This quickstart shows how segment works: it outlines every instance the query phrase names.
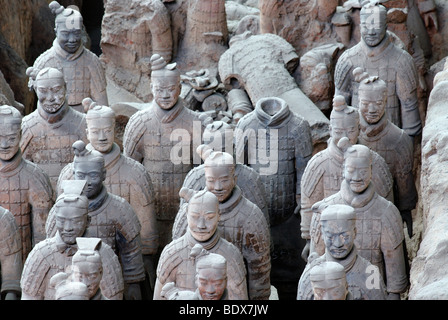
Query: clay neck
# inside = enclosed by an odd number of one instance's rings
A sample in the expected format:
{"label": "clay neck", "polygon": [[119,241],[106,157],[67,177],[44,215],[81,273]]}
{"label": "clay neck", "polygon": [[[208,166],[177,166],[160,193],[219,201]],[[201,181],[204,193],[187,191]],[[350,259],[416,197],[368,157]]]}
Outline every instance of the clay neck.
{"label": "clay neck", "polygon": [[[119,146],[115,143],[113,143],[113,145],[110,151],[106,153],[100,153],[103,155],[105,162],[105,167],[108,168],[112,166],[119,160],[121,153]],[[94,148],[90,142],[86,147],[86,149],[90,151],[95,149]]]}
{"label": "clay neck", "polygon": [[372,182],[370,182],[367,188],[361,193],[356,193],[351,190],[349,185],[346,180],[343,180],[341,184],[341,195],[345,202],[354,208],[361,208],[367,205],[371,201],[375,194],[375,189]]}
{"label": "clay neck", "polygon": [[342,164],[344,161],[344,154],[342,150],[335,144],[332,138],[330,138],[327,143],[328,147],[328,149],[327,147],[330,157],[330,159],[334,159],[335,160],[339,163]]}
{"label": "clay neck", "polygon": [[176,119],[178,115],[182,112],[184,108],[183,106],[183,102],[181,98],[179,98],[175,105],[170,109],[166,110],[162,108],[154,101],[154,110],[156,115],[160,120],[163,123],[169,123]]}
{"label": "clay neck", "polygon": [[281,125],[290,115],[290,111],[288,106],[286,103],[282,103],[280,109],[277,111],[272,115],[271,115],[266,112],[265,111],[260,104],[257,104],[255,108],[255,112],[260,122],[266,126],[273,127]]}
{"label": "clay neck", "polygon": [[383,132],[389,122],[386,113],[382,116],[382,117],[377,123],[373,124],[368,123],[361,115],[360,120],[360,130],[362,134],[368,137],[373,137],[377,136],[382,132]]}
{"label": "clay neck", "polygon": [[364,40],[361,37],[361,43],[365,53],[366,53],[369,58],[379,58],[386,50],[389,46],[392,43],[389,35],[387,31],[386,34],[383,40],[376,46],[372,47],[366,44]]}
{"label": "clay neck", "polygon": [[328,251],[326,248],[325,253],[325,257],[326,261],[332,261],[336,262],[340,264],[344,267],[346,273],[347,273],[352,269],[356,262],[358,256],[356,248],[354,244],[353,247],[349,254],[344,258],[342,259],[337,259],[332,256]]}
{"label": "clay neck", "polygon": [[237,186],[235,186],[229,198],[223,202],[219,204],[220,215],[224,215],[229,213],[233,211],[235,208],[240,202],[242,198],[242,194],[241,189]]}
{"label": "clay neck", "polygon": [[38,101],[38,105],[37,109],[39,114],[46,122],[50,124],[54,124],[60,122],[70,110],[70,108],[66,100],[59,110],[54,113],[49,113],[45,111],[39,102]]}
{"label": "clay neck", "polygon": [[12,171],[19,167],[19,166],[22,162],[22,154],[20,148],[15,155],[9,160],[0,160],[0,173],[7,173]]}
{"label": "clay neck", "polygon": [[220,236],[218,230],[218,228],[215,232],[211,237],[211,238],[205,241],[199,241],[194,238],[191,233],[189,229],[187,229],[186,236],[187,240],[191,247],[195,247],[193,245],[200,244],[204,249],[209,250],[215,247],[215,246],[218,242],[220,238]]}
{"label": "clay neck", "polygon": [[75,53],[70,53],[64,50],[60,45],[57,39],[56,38],[53,42],[53,46],[55,49],[56,54],[62,58],[67,61],[72,61],[78,59],[84,51],[84,46],[81,44]]}
{"label": "clay neck", "polygon": [[89,204],[88,208],[89,212],[92,211],[96,210],[101,207],[108,197],[108,193],[106,188],[103,185],[102,189],[98,195],[94,198],[93,199],[89,199]]}

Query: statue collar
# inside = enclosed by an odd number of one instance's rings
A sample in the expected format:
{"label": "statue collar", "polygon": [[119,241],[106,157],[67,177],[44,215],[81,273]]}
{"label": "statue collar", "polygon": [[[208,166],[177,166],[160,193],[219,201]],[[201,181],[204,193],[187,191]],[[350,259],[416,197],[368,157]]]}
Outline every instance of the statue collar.
{"label": "statue collar", "polygon": [[368,137],[374,137],[383,132],[385,128],[386,128],[390,121],[388,119],[386,113],[385,113],[381,119],[375,124],[369,124],[361,115],[360,118],[360,130],[362,134]]}
{"label": "statue collar", "polygon": [[199,241],[194,238],[191,233],[189,229],[187,229],[187,231],[185,235],[188,242],[191,248],[196,244],[201,244],[204,249],[209,250],[210,250],[215,247],[218,242],[220,238],[220,236],[218,230],[218,228],[212,237],[206,241],[202,242]]}
{"label": "statue collar", "polygon": [[273,115],[272,116],[266,113],[261,107],[261,105],[256,105],[255,108],[255,113],[261,123],[262,123],[266,126],[273,127],[281,125],[290,115],[291,113],[289,108],[287,104],[283,103],[279,111],[277,112]]}
{"label": "statue collar", "polygon": [[354,208],[361,208],[367,205],[371,201],[375,194],[375,190],[374,186],[371,181],[365,191],[361,193],[356,193],[351,190],[346,180],[343,180],[341,184],[341,188],[340,192],[342,197],[346,203]]}
{"label": "statue collar", "polygon": [[84,46],[82,43],[75,53],[69,53],[62,48],[56,38],[53,42],[53,46],[57,55],[63,58],[64,60],[69,61],[73,61],[77,59],[81,56],[84,51]]}
{"label": "statue collar", "polygon": [[103,184],[103,187],[99,195],[93,199],[89,200],[89,204],[88,209],[89,213],[92,211],[94,211],[101,207],[108,197],[108,193],[106,188]]}
{"label": "statue collar", "polygon": [[22,154],[20,148],[19,149],[15,155],[9,160],[5,161],[4,160],[0,160],[0,173],[7,173],[12,171],[19,167],[19,166],[22,162]]}
{"label": "statue collar", "polygon": [[357,260],[358,254],[355,245],[353,245],[353,247],[350,253],[343,259],[336,259],[327,251],[329,250],[325,250],[325,260],[328,261],[333,261],[338,263],[342,265],[347,273],[352,269],[355,264]]}
{"label": "statue collar", "polygon": [[[103,156],[105,161],[105,167],[108,168],[112,166],[120,159],[121,153],[119,146],[115,143],[114,143],[111,150],[107,153],[102,153]],[[94,149],[90,142],[86,147],[87,150],[94,150]]]}
{"label": "statue collar", "polygon": [[66,100],[64,103],[58,111],[54,113],[49,113],[45,111],[39,102],[38,103],[37,109],[38,113],[46,122],[50,124],[54,124],[60,122],[70,110],[70,108]]}
{"label": "statue collar", "polygon": [[219,204],[220,215],[225,214],[232,212],[235,208],[240,202],[242,198],[242,192],[240,188],[236,185],[233,190],[231,196],[224,202]]}
{"label": "statue collar", "polygon": [[183,102],[181,98],[179,97],[178,101],[176,103],[171,109],[167,110],[164,109],[159,106],[155,101],[153,102],[154,110],[155,113],[162,123],[169,123],[173,121],[184,109]]}

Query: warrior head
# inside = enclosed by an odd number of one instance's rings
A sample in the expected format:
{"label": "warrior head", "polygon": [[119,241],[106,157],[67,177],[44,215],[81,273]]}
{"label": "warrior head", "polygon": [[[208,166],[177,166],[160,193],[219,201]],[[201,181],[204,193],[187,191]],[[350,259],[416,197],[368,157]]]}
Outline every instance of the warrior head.
{"label": "warrior head", "polygon": [[365,2],[360,11],[360,27],[361,37],[364,42],[370,47],[374,47],[380,44],[385,37],[387,32],[387,8],[380,4],[378,0],[365,1]]}
{"label": "warrior head", "polygon": [[333,261],[327,261],[316,265],[310,269],[310,280],[314,294],[314,300],[346,300],[348,292],[348,286],[345,269],[341,264]]}
{"label": "warrior head", "polygon": [[56,38],[58,43],[62,49],[69,53],[75,53],[79,49],[82,44],[83,18],[79,11],[73,8],[65,8],[56,1],[52,1],[49,5],[52,12],[56,16],[55,21],[55,26]]}
{"label": "warrior head", "polygon": [[180,72],[177,68],[177,63],[167,64],[163,57],[155,53],[151,58],[151,88],[154,98],[154,100],[158,106],[165,110],[170,110],[177,102],[181,92],[181,79]]}
{"label": "warrior head", "polygon": [[7,161],[11,160],[17,153],[20,149],[21,129],[22,116],[20,112],[15,108],[11,106],[7,105],[2,105],[0,108],[0,125],[2,129],[0,133],[0,160]]}
{"label": "warrior head", "polygon": [[333,100],[333,108],[330,115],[330,135],[334,144],[337,145],[339,141],[342,137],[347,137],[352,144],[354,144],[357,142],[359,131],[359,114],[357,109],[347,105],[344,96],[336,95]]}
{"label": "warrior head", "polygon": [[98,105],[89,98],[85,98],[82,103],[86,112],[86,119],[87,127],[86,131],[88,140],[94,149],[106,155],[112,149],[115,139],[115,113],[113,109],[107,106]]}

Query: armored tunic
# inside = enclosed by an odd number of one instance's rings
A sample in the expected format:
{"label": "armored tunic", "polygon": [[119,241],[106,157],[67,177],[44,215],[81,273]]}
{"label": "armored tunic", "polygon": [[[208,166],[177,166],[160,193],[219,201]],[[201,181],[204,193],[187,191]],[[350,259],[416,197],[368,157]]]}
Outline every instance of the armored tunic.
{"label": "armored tunic", "polygon": [[87,143],[85,114],[83,114],[74,110],[66,104],[58,111],[54,114],[48,114],[38,105],[37,110],[24,117],[22,121],[22,137],[20,145],[24,158],[36,164],[46,172],[50,179],[53,190],[56,190],[57,180],[62,169],[69,163],[73,161],[74,155],[72,144],[80,139]]}
{"label": "armored tunic", "polygon": [[25,262],[27,256],[33,246],[37,243],[45,239],[45,223],[49,212],[53,205],[53,192],[48,175],[37,165],[22,158],[22,154],[20,149],[15,156],[9,161],[0,161],[0,205],[11,212],[14,216],[20,233],[22,252],[22,261]]}
{"label": "armored tunic", "polygon": [[[301,196],[301,188],[300,183],[303,172],[312,154],[313,148],[309,123],[301,117],[290,111],[288,105],[284,103],[279,111],[272,116],[267,114],[258,103],[253,111],[240,119],[235,130],[235,141],[237,161],[243,159],[244,163],[255,169],[260,174],[260,178],[265,185],[268,198],[268,211],[270,215],[270,225],[273,226],[282,223],[292,216],[296,207],[296,196]],[[266,157],[275,155],[279,157],[266,165]],[[271,138],[277,136],[277,140]]]}
{"label": "armored tunic", "polygon": [[[235,164],[235,175],[237,178],[237,184],[242,192],[244,197],[259,207],[263,212],[269,225],[269,215],[267,205],[267,198],[264,183],[261,181],[259,173],[249,166],[239,163]],[[183,183],[183,187],[184,187],[198,191],[203,189],[206,187],[205,168],[203,164],[202,164],[190,170]],[[180,200],[180,207],[186,202],[182,197]]]}
{"label": "armored tunic", "polygon": [[[327,148],[319,152],[312,157],[308,163],[303,174],[301,184],[302,195],[301,198],[301,228],[302,238],[310,240],[309,229],[313,213],[311,209],[313,204],[333,194],[337,193],[340,189],[343,178],[343,170],[344,158],[343,151],[336,146],[330,137]],[[389,170],[389,167],[383,158],[375,151],[371,150],[372,156],[372,181],[378,194],[392,202],[394,201],[393,182],[393,178]]]}
{"label": "armored tunic", "polygon": [[[242,254],[246,264],[249,296],[250,300],[265,300],[269,299],[270,293],[270,272],[271,268],[270,257],[270,232],[269,227],[260,209],[250,201],[244,197],[240,188],[236,186],[233,191],[231,197],[223,203],[219,203],[219,208],[220,216],[218,226],[221,236],[228,241],[236,246]],[[188,228],[187,221],[187,204],[184,204],[180,209],[174,223],[173,230],[173,239],[177,239],[186,233]]]}
{"label": "armored tunic", "polygon": [[9,291],[21,292],[20,279],[23,267],[22,254],[21,236],[13,215],[10,211],[4,208],[0,207],[0,257],[1,279],[1,292],[2,294]]}
{"label": "armored tunic", "polygon": [[[179,207],[179,192],[186,175],[193,167],[194,163],[200,164],[200,159],[195,150],[200,143],[204,127],[198,113],[184,107],[181,99],[168,111],[164,110],[153,102],[151,106],[132,115],[126,127],[123,139],[123,153],[128,156],[143,164],[150,176],[153,184],[156,216],[159,223],[159,243],[161,248],[170,242],[172,226]],[[195,146],[195,135],[196,135],[199,143]],[[198,160],[194,159],[197,154]]]}
{"label": "armored tunic", "polygon": [[384,282],[382,278],[378,279],[377,282],[378,287],[368,288],[369,276],[374,275],[379,275],[378,267],[373,265],[367,260],[358,254],[355,246],[347,257],[341,260],[335,259],[326,251],[323,255],[308,263],[300,279],[298,287],[298,293],[297,300],[314,300],[314,295],[310,279],[310,272],[311,268],[326,261],[334,261],[344,266],[349,291],[352,295],[352,300],[387,300],[387,294]]}
{"label": "armored tunic", "polygon": [[46,67],[50,67],[55,68],[62,72],[67,86],[67,96],[68,104],[76,110],[80,112],[84,112],[82,105],[82,100],[88,96],[94,101],[100,105],[108,105],[108,101],[106,89],[106,80],[105,71],[98,57],[92,52],[82,45],[79,48],[76,52],[72,54],[67,52],[61,48],[56,38],[52,47],[40,55],[35,61],[33,67],[41,70]]}
{"label": "armored tunic", "polygon": [[[70,271],[73,256],[77,250],[77,245],[72,246],[65,244],[57,231],[54,236],[38,243],[31,251],[24,265],[22,276],[20,280],[20,284],[22,288],[22,300],[55,300],[55,290],[49,284],[51,277],[57,273]],[[124,285],[119,260],[109,245],[103,242],[99,250],[101,256],[103,269],[103,276],[100,285],[101,291],[104,296],[111,300],[122,300],[123,296]]]}
{"label": "armored tunic", "polygon": [[[142,254],[147,255],[157,253],[158,243],[158,235],[155,217],[154,206],[154,193],[151,179],[148,173],[142,164],[126,156],[121,153],[118,145],[114,144],[112,149],[109,153],[104,155],[106,172],[106,176],[104,184],[109,192],[125,199],[131,206],[139,219],[141,226],[140,234],[142,243]],[[74,164],[70,163],[62,170],[58,180],[57,191],[58,195],[62,193],[61,185],[63,180],[73,180]],[[85,148],[90,150],[94,148],[89,143]]]}
{"label": "armored tunic", "polygon": [[[141,245],[140,232],[141,226],[135,213],[129,203],[122,198],[108,192],[105,187],[97,198],[89,201],[89,212],[90,222],[83,237],[94,237],[99,238],[111,247],[120,259],[124,279],[125,283],[133,283],[143,281],[145,278]],[[56,231],[56,212],[53,208],[49,214],[46,225],[47,238],[55,235]]]}
{"label": "armored tunic", "polygon": [[418,82],[418,77],[416,67],[413,59],[408,52],[398,47],[391,42],[389,34],[385,38],[378,46],[372,48],[367,46],[362,39],[358,44],[344,52],[338,60],[335,69],[335,82],[336,94],[344,95],[348,104],[358,108],[358,93],[359,83],[355,81],[352,71],[357,67],[360,67],[371,76],[377,76],[387,84],[387,102],[386,113],[391,122],[404,130],[408,135],[413,136],[417,135],[421,132],[422,128],[418,106],[417,90]]}
{"label": "armored tunic", "polygon": [[246,280],[246,271],[244,267],[243,256],[236,246],[222,238],[216,231],[211,239],[205,242],[200,242],[196,241],[188,230],[183,236],[171,242],[163,249],[157,268],[157,278],[154,293],[154,300],[161,300],[160,292],[164,285],[169,282],[174,282],[179,290],[185,290],[196,291],[195,277],[196,275],[195,259],[190,258],[190,253],[195,244],[200,243],[207,251],[221,255],[227,260],[227,272],[228,278],[227,287],[229,300],[247,300],[248,296]]}
{"label": "armored tunic", "polygon": [[[399,212],[394,204],[380,196],[376,193],[372,184],[361,194],[355,194],[350,188],[345,179],[341,184],[341,191],[317,203],[315,207],[336,204],[345,204],[353,207],[356,215],[356,235],[354,243],[360,255],[378,267],[383,278],[387,286],[387,292],[400,293],[407,289],[408,281],[405,268],[405,257],[403,247],[404,236],[402,220]],[[318,254],[324,254],[324,249],[323,240],[321,234],[320,211],[315,211],[311,224],[311,239]]]}
{"label": "armored tunic", "polygon": [[384,116],[380,122],[374,125],[368,124],[361,118],[361,129],[358,139],[360,144],[364,145],[375,151],[383,157],[388,165],[393,178],[395,203],[397,207],[400,211],[412,210],[416,207],[418,196],[413,173],[413,163],[414,159],[413,148],[413,141],[404,131],[392,123]]}

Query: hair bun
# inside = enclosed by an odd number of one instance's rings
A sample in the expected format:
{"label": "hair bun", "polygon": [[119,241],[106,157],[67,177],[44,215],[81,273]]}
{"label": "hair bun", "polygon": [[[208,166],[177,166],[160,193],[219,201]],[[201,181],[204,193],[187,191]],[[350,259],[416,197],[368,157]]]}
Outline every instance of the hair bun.
{"label": "hair bun", "polygon": [[54,15],[58,15],[63,12],[65,8],[56,1],[52,1],[49,5],[49,7],[51,11]]}

